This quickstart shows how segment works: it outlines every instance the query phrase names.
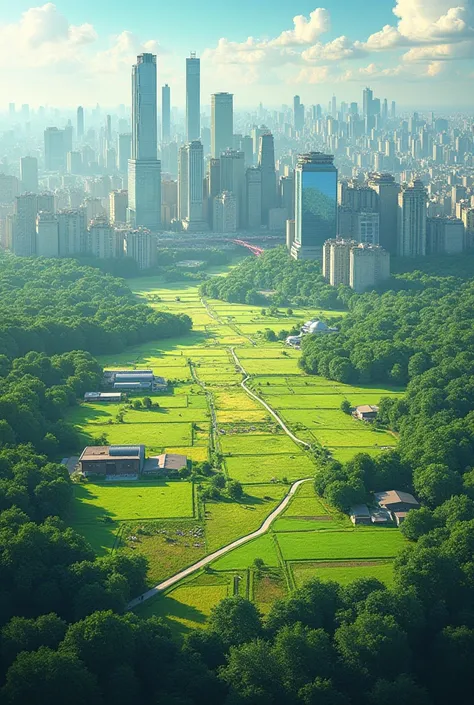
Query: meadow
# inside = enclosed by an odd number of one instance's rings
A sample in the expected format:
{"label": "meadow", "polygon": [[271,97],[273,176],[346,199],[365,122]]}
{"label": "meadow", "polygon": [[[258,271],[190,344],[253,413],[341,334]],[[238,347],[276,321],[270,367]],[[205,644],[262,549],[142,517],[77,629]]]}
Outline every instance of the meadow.
{"label": "meadow", "polygon": [[[167,393],[151,395],[154,405],[151,410],[134,410],[128,405],[82,404],[72,410],[69,418],[80,431],[86,444],[103,435],[109,443],[145,443],[148,453],[178,452],[197,462],[209,459],[212,448],[221,456],[224,475],[243,484],[244,495],[241,501],[195,501],[192,481],[111,485],[78,485],[71,524],[87,537],[99,554],[120,547],[144,553],[149,561],[149,585],[156,583],[216,549],[258,528],[285,495],[292,480],[313,476],[316,468],[312,456],[281,431],[267,411],[240,387],[242,376],[232,357],[232,347],[250,378],[249,384],[277,412],[297,436],[316,446],[327,448],[335,459],[348,460],[360,451],[375,455],[396,444],[396,437],[353,419],[339,409],[346,398],[353,404],[377,404],[383,396],[401,396],[403,389],[343,385],[323,378],[305,376],[298,367],[300,352],[279,343],[266,343],[257,331],[288,329],[318,316],[335,319],[346,314],[305,309],[282,310],[273,317],[259,307],[209,300],[203,303],[194,282],[163,283],[152,277],[129,282],[135,293],[154,307],[174,313],[186,313],[194,319],[193,331],[181,338],[149,343],[99,359],[108,368],[149,368],[171,381]],[[397,529],[353,528],[348,519],[317,498],[311,483],[304,484],[268,533],[223,556],[211,565],[210,572],[196,574],[167,593],[140,606],[139,613],[166,616],[173,629],[182,632],[193,626],[203,626],[211,608],[227,594],[233,594],[236,573],[241,581],[240,587],[267,613],[272,601],[314,575],[344,583],[365,574],[391,582],[392,560],[405,543]],[[258,557],[264,561],[265,569],[259,572],[253,564]],[[210,398],[217,425],[213,430]]]}

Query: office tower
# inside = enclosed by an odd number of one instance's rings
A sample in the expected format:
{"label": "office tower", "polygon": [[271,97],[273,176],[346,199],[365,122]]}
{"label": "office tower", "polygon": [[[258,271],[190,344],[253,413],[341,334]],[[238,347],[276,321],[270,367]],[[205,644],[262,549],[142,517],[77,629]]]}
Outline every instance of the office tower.
{"label": "office tower", "polygon": [[218,158],[228,149],[232,149],[233,139],[233,94],[221,92],[211,96],[211,153],[213,158]]}
{"label": "office tower", "polygon": [[164,180],[162,183],[162,215],[163,225],[170,226],[172,221],[177,220],[177,182],[173,180]]}
{"label": "office tower", "polygon": [[256,167],[251,167],[246,170],[246,227],[250,230],[259,230],[262,223],[262,177],[260,168]]}
{"label": "office tower", "polygon": [[207,183],[207,215],[208,221],[212,229],[213,224],[214,202],[215,197],[221,192],[220,167],[220,159],[216,159],[210,158],[208,165],[208,170],[206,179]]}
{"label": "office tower", "polygon": [[245,218],[245,161],[243,151],[228,150],[221,154],[220,161],[220,191],[233,193],[236,200],[236,208],[237,228],[243,227]]}
{"label": "office tower", "polygon": [[392,101],[391,106],[391,111],[390,116],[393,120],[396,116],[396,102],[394,101]]}
{"label": "office tower", "polygon": [[14,207],[14,211],[12,219],[11,244],[11,248],[13,253],[19,256],[31,256],[35,254],[36,244],[36,226],[37,204],[37,195],[28,193],[16,197]]}
{"label": "office tower", "polygon": [[242,137],[240,141],[239,150],[243,152],[244,154],[245,165],[247,168],[253,165],[253,140],[251,136],[247,135]]}
{"label": "office tower", "polygon": [[112,122],[111,115],[107,113],[106,118],[106,141],[108,146],[111,142],[112,138]]}
{"label": "office tower", "polygon": [[399,186],[392,175],[381,173],[375,173],[370,175],[368,184],[378,195],[379,228],[380,236],[380,246],[382,247],[393,255],[397,255],[397,231],[398,197],[400,190]]}
{"label": "office tower", "polygon": [[337,103],[336,96],[333,96],[331,102],[331,113],[334,118],[337,118]]}
{"label": "office tower", "polygon": [[363,90],[363,113],[364,117],[372,116],[374,114],[373,109],[373,91],[368,87]]}
{"label": "office tower", "polygon": [[359,244],[350,248],[350,279],[349,286],[357,293],[362,293],[366,290],[375,286],[382,281],[390,278],[390,254],[381,247],[365,244]]}
{"label": "office tower", "polygon": [[124,190],[114,190],[109,195],[109,206],[110,220],[111,224],[125,224],[127,219],[128,197],[128,191]]}
{"label": "office tower", "polygon": [[260,141],[258,159],[258,165],[261,171],[262,195],[262,220],[263,224],[268,224],[269,218],[269,211],[276,207],[276,178],[274,148],[274,139],[272,134],[268,132],[260,137]]}
{"label": "office tower", "polygon": [[161,123],[162,131],[162,143],[166,143],[170,141],[171,127],[171,107],[170,88],[168,84],[165,84],[162,88],[162,119]]}
{"label": "office tower", "polygon": [[464,248],[465,229],[463,220],[458,218],[448,216],[442,217],[435,217],[427,218],[426,231],[426,254],[430,255],[441,254],[451,255],[454,254],[460,254]]}
{"label": "office tower", "polygon": [[66,159],[66,163],[67,169],[68,174],[82,174],[82,156],[81,152],[77,151],[71,151],[67,153]]}
{"label": "office tower", "polygon": [[15,176],[7,174],[0,174],[0,204],[8,204],[13,203],[14,199],[19,195],[20,191],[20,185],[19,181]]}
{"label": "office tower", "polygon": [[35,157],[26,156],[21,158],[20,163],[20,178],[22,191],[33,193],[38,193],[38,163]]}
{"label": "office tower", "polygon": [[399,194],[398,201],[398,254],[403,257],[411,257],[422,256],[426,254],[426,206],[428,198],[426,189],[421,181],[415,180],[409,185],[405,184]]}
{"label": "office tower", "polygon": [[55,214],[43,211],[39,211],[36,220],[36,255],[40,257],[59,257],[58,221]]}
{"label": "office tower", "polygon": [[98,217],[93,220],[89,227],[89,252],[100,259],[107,259],[120,257],[123,253],[123,232],[112,227],[106,217]]}
{"label": "office tower", "polygon": [[136,261],[140,270],[146,270],[151,268],[156,265],[157,259],[157,237],[148,230],[144,229],[138,230],[127,230],[124,234],[124,254]]}
{"label": "office tower", "polygon": [[305,105],[301,104],[300,96],[296,95],[293,101],[293,120],[294,128],[296,132],[302,132],[304,125],[304,106]]}
{"label": "office tower", "polygon": [[279,199],[281,207],[285,208],[288,214],[289,220],[294,220],[294,197],[295,193],[294,182],[294,176],[292,175],[280,177],[279,184]]}
{"label": "office tower", "polygon": [[45,171],[60,171],[64,169],[66,165],[66,155],[65,134],[64,130],[60,130],[56,127],[48,127],[44,132],[45,167]]}
{"label": "office tower", "polygon": [[146,227],[153,231],[159,229],[161,225],[161,163],[157,158],[157,79],[156,56],[148,53],[138,55],[137,61],[132,70],[132,152],[128,172],[129,207],[127,222],[134,227]]}
{"label": "office tower", "polygon": [[286,223],[286,246],[288,251],[290,252],[295,240],[295,219],[288,219]]}
{"label": "office tower", "polygon": [[388,117],[388,102],[386,98],[385,98],[382,105],[382,117],[384,121],[386,121]]}
{"label": "office tower", "polygon": [[192,231],[201,231],[207,228],[203,219],[203,185],[204,171],[203,148],[200,140],[196,140],[181,147],[179,151],[178,170],[178,217],[181,221],[184,229]]}
{"label": "office tower", "polygon": [[89,225],[94,219],[102,217],[106,215],[101,199],[97,197],[89,197],[84,200],[84,205],[86,217],[86,224]]}
{"label": "office tower", "polygon": [[465,248],[470,249],[474,247],[474,208],[468,208],[462,210],[461,216],[465,229]]}
{"label": "office tower", "polygon": [[355,231],[354,236],[358,243],[370,244],[375,245],[379,245],[379,227],[380,217],[378,212],[360,212],[356,214],[355,221]]}
{"label": "office tower", "polygon": [[37,212],[43,211],[53,213],[55,212],[55,198],[54,193],[45,191],[41,193],[36,196],[36,208]]}
{"label": "office tower", "polygon": [[[200,59],[197,58],[195,52],[191,52],[190,57],[186,59],[186,133],[188,142],[192,142],[201,138],[200,114]],[[231,146],[231,144],[226,144],[223,149]]]}
{"label": "office tower", "polygon": [[87,252],[87,239],[86,212],[83,207],[78,209],[66,209],[62,210],[57,213],[59,248],[59,257],[65,257],[75,254]]}
{"label": "office tower", "polygon": [[117,153],[115,148],[110,147],[106,150],[105,161],[105,167],[108,172],[115,172],[117,167]]}
{"label": "office tower", "polygon": [[131,133],[123,133],[119,134],[118,143],[118,169],[121,174],[127,174],[128,166],[128,161],[131,157]]}
{"label": "office tower", "polygon": [[77,136],[78,142],[82,140],[84,136],[84,110],[82,106],[77,107],[77,115],[76,124]]}
{"label": "office tower", "polygon": [[213,228],[215,232],[224,233],[232,233],[237,231],[237,202],[234,194],[224,191],[215,197],[213,204]]}
{"label": "office tower", "polygon": [[323,244],[328,239],[334,239],[337,234],[337,183],[338,173],[333,161],[333,156],[318,152],[299,155],[295,173],[295,240],[291,252],[292,257],[296,259],[321,259]]}

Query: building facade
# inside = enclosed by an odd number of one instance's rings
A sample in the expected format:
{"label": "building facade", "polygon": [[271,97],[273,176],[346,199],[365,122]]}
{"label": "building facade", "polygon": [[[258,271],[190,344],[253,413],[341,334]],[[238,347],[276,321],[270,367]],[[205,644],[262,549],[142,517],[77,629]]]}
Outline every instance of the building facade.
{"label": "building facade", "polygon": [[156,265],[157,259],[157,236],[146,230],[127,230],[124,234],[124,251],[125,255],[135,260],[141,270],[149,269]]}
{"label": "building facade", "polygon": [[409,257],[424,256],[426,253],[426,228],[427,210],[426,206],[428,198],[426,189],[421,181],[415,180],[409,185],[405,184],[399,194],[398,217],[398,255],[404,257]]}
{"label": "building facade", "polygon": [[222,92],[211,95],[211,154],[213,158],[220,158],[221,154],[228,149],[232,149],[233,145],[233,95],[226,92]]}
{"label": "building facade", "polygon": [[237,231],[237,202],[234,194],[227,192],[223,192],[215,197],[213,203],[213,215],[214,231],[221,233],[232,233]]}
{"label": "building facade", "polygon": [[201,139],[200,112],[200,59],[196,57],[194,51],[186,61],[186,133],[187,141],[190,142]]}

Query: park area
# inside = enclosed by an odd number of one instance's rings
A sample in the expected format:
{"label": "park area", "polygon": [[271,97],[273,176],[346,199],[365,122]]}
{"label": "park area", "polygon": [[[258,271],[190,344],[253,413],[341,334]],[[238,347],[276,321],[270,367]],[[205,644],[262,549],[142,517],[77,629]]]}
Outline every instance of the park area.
{"label": "park area", "polygon": [[[383,396],[402,396],[403,390],[351,386],[305,375],[297,365],[301,353],[280,343],[265,342],[262,333],[266,328],[278,332],[317,317],[335,319],[346,314],[297,308],[272,315],[258,307],[201,299],[195,283],[161,283],[155,278],[142,278],[129,282],[133,291],[152,306],[173,313],[185,313],[193,318],[193,330],[186,337],[150,343],[99,359],[105,368],[149,368],[170,382],[167,393],[152,395],[152,409],[133,409],[127,402],[119,405],[82,404],[73,410],[69,418],[81,433],[85,446],[99,440],[113,444],[146,444],[148,454],[178,452],[197,462],[209,459],[211,451],[219,455],[225,477],[241,482],[244,493],[240,500],[200,501],[198,488],[189,480],[98,485],[87,483],[76,485],[76,503],[70,523],[90,541],[97,553],[124,549],[142,553],[149,559],[149,583],[151,587],[238,538],[255,531],[281,502],[293,481],[314,476],[316,469],[312,454],[289,437],[261,403],[250,397],[240,385],[243,377],[232,354],[232,350],[249,377],[248,386],[274,409],[295,435],[313,447],[327,449],[334,458],[345,461],[362,451],[374,455],[396,446],[396,437],[342,413],[341,402],[346,399],[353,405],[378,403]],[[272,602],[314,576],[344,584],[360,576],[377,577],[389,585],[393,579],[392,563],[405,541],[396,528],[353,527],[348,518],[316,497],[311,481],[299,490],[266,534],[220,557],[204,572],[198,572],[139,608],[140,613],[164,615],[177,633],[204,624],[211,608],[226,595],[241,594],[254,600],[265,614]]]}

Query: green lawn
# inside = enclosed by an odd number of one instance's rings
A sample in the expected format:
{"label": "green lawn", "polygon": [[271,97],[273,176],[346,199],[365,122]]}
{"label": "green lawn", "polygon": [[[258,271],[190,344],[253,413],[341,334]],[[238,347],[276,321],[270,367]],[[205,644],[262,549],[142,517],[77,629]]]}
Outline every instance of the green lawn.
{"label": "green lawn", "polygon": [[219,571],[236,570],[245,569],[252,565],[256,558],[261,558],[267,566],[276,567],[279,565],[279,561],[275,545],[273,534],[266,534],[247,543],[240,547],[235,549],[224,556],[218,559],[212,564],[212,568]]}
{"label": "green lawn", "polygon": [[[131,445],[144,444],[147,448],[148,454],[154,450],[172,446],[192,446],[192,426],[190,422],[174,423],[136,423],[118,423],[110,425],[106,425],[98,427],[94,426],[93,433],[104,433],[107,438],[107,443],[111,445]],[[90,427],[86,426],[82,429],[88,433]]]}
{"label": "green lawn", "polygon": [[393,563],[388,561],[359,562],[343,563],[335,561],[332,566],[326,562],[320,564],[316,563],[295,563],[291,564],[291,569],[297,588],[312,578],[318,578],[322,580],[334,580],[342,585],[346,585],[359,578],[376,578],[388,586],[393,585]]}
{"label": "green lawn", "polygon": [[275,479],[280,481],[285,477],[289,481],[311,477],[315,472],[314,464],[309,457],[295,447],[295,453],[291,455],[281,454],[272,455],[268,454],[225,457],[225,463],[228,475],[242,483],[266,483]]}
{"label": "green lawn", "polygon": [[284,560],[348,560],[395,557],[401,549],[407,542],[398,530],[378,528],[376,529],[337,531],[332,532],[296,533],[278,533],[278,540]]}
{"label": "green lawn", "polygon": [[299,452],[299,447],[285,434],[282,432],[275,435],[262,435],[240,434],[220,436],[219,440],[222,450],[225,455],[254,455],[260,453],[263,455],[272,454],[295,454]]}
{"label": "green lawn", "polygon": [[74,485],[74,499],[71,516],[71,523],[75,525],[84,524],[93,524],[105,517],[114,520],[124,520],[147,519],[181,517],[194,517],[193,486],[192,482],[174,481],[165,481],[141,483],[131,482],[95,484],[91,483]]}

